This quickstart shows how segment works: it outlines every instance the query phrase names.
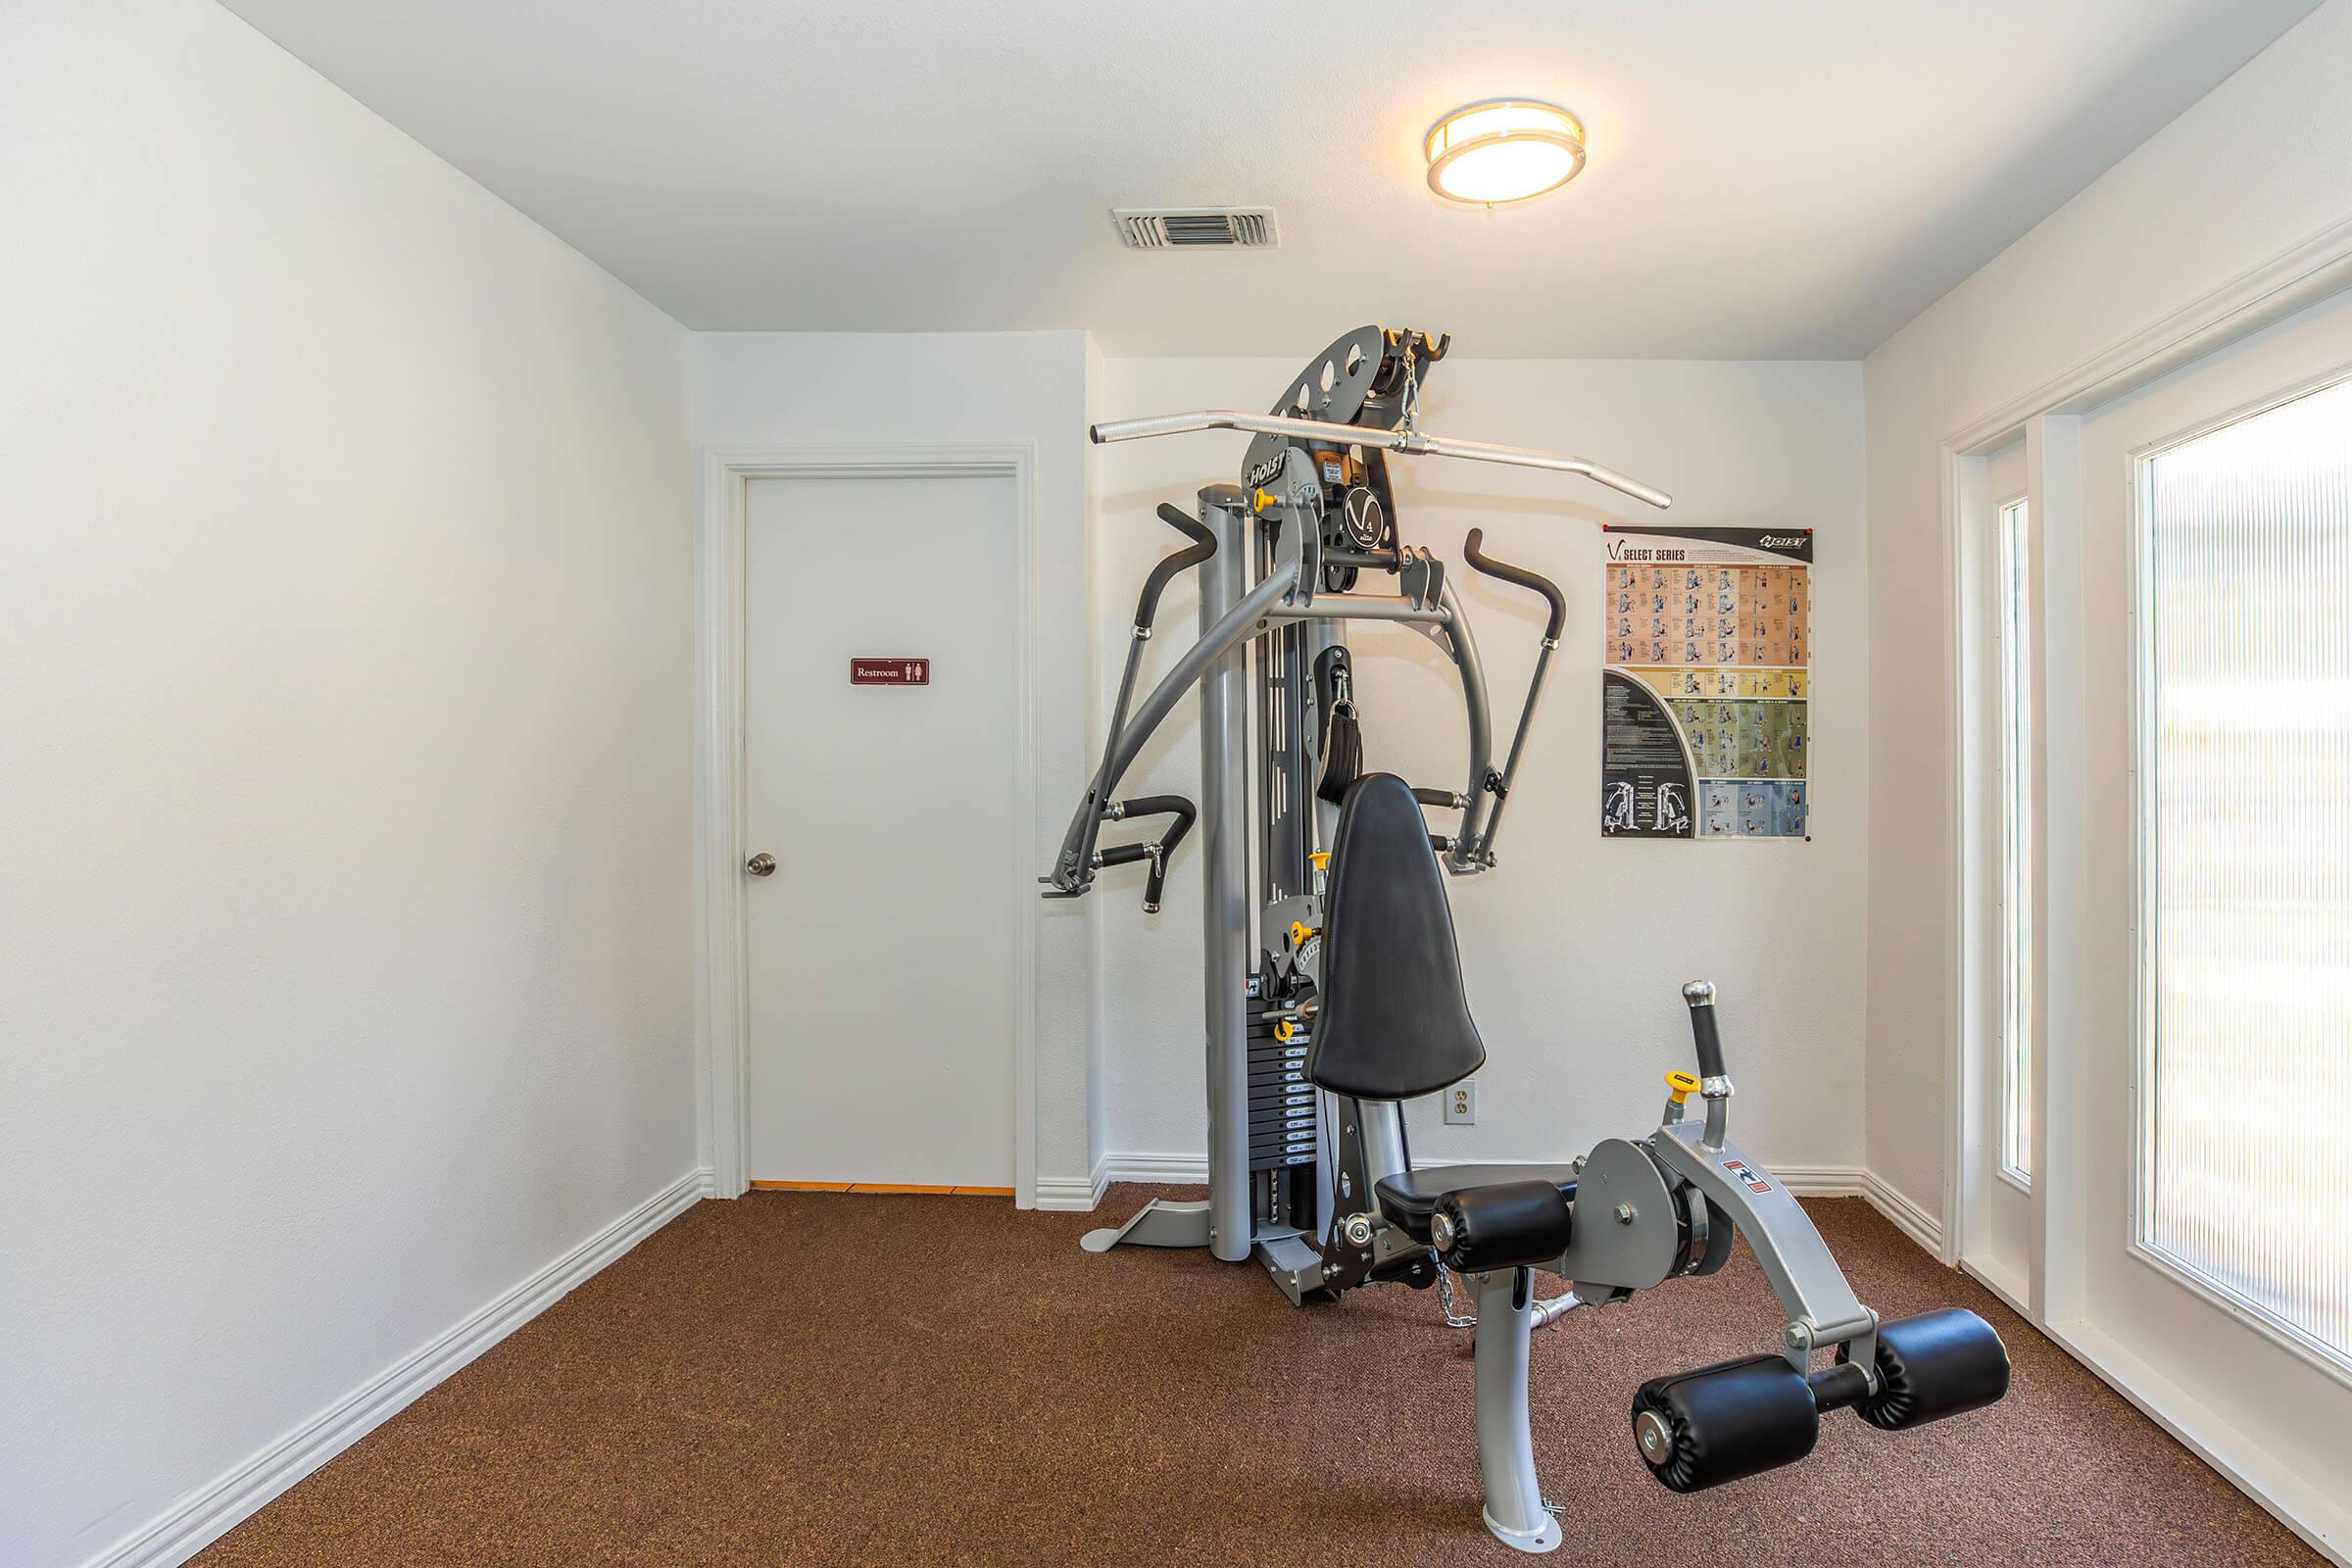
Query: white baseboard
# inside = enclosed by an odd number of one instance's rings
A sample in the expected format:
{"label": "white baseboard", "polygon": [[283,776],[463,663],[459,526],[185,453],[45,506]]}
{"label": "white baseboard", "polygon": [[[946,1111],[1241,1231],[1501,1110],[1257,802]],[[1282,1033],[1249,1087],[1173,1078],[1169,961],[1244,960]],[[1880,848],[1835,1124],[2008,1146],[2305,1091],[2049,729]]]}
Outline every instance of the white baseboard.
{"label": "white baseboard", "polygon": [[1874,1173],[1864,1171],[1862,1196],[1883,1214],[1937,1259],[1949,1264],[1951,1260],[1941,1219],[1887,1184]]}
{"label": "white baseboard", "polygon": [[1099,1204],[1109,1180],[1104,1162],[1098,1162],[1090,1176],[1066,1177],[1038,1176],[1034,1185],[1033,1206],[1040,1210],[1090,1212]]}
{"label": "white baseboard", "polygon": [[1962,1259],[1956,1266],[1984,1286],[2021,1317],[2031,1323],[2038,1321],[2030,1301],[2030,1289],[2025,1278],[1988,1259]]}
{"label": "white baseboard", "polygon": [[481,1308],[213,1481],[182,1494],[145,1527],[87,1560],[82,1568],[174,1568],[498,1343],[715,1189],[711,1172],[705,1167],[688,1173]]}
{"label": "white baseboard", "polygon": [[1205,1155],[1137,1153],[1104,1155],[1087,1177],[1040,1177],[1036,1184],[1035,1207],[1046,1210],[1089,1212],[1099,1206],[1108,1185],[1114,1182],[1137,1182],[1156,1184],[1203,1184],[1207,1181]]}
{"label": "white baseboard", "polygon": [[1940,1261],[1945,1258],[1941,1221],[1869,1170],[1859,1166],[1776,1166],[1771,1167],[1791,1193],[1803,1197],[1859,1197]]}
{"label": "white baseboard", "polygon": [[[1790,1192],[1799,1196],[1862,1198],[1931,1253],[1942,1259],[1942,1228],[1938,1219],[1860,1166],[1775,1166],[1771,1167]],[[1092,1200],[1085,1206],[1090,1208],[1099,1202],[1103,1185],[1110,1182],[1200,1185],[1207,1181],[1205,1154],[1127,1152],[1106,1154],[1099,1166]],[[1426,1168],[1476,1162],[1541,1163],[1545,1161],[1448,1160],[1423,1157],[1415,1163]],[[1048,1204],[1041,1180],[1039,1207],[1079,1205]]]}
{"label": "white baseboard", "polygon": [[1102,1167],[1105,1182],[1128,1182],[1169,1185],[1204,1185],[1208,1179],[1206,1156],[1204,1152],[1168,1153],[1128,1152],[1105,1154]]}

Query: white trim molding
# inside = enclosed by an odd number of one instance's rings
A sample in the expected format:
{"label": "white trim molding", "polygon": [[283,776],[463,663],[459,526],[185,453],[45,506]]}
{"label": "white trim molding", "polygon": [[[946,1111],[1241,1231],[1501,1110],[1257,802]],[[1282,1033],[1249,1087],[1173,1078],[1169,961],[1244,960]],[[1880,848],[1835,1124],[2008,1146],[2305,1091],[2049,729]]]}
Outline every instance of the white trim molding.
{"label": "white trim molding", "polygon": [[[1035,580],[1039,527],[1034,442],[873,447],[709,447],[704,450],[698,533],[700,660],[697,751],[697,941],[703,981],[697,1027],[707,1085],[704,1139],[719,1198],[740,1197],[749,1184],[745,1083],[750,1047],[743,861],[748,848],[744,837],[746,558],[748,484],[755,478],[1001,476],[1013,480],[1018,527],[1016,808],[1020,822],[1037,822],[1039,662]],[[1015,934],[1019,971],[1014,1028],[1014,1083],[1010,1086],[1017,1206],[1039,1206],[1037,1075],[1039,903],[1034,889],[1015,880],[1008,887],[1006,915]],[[1054,847],[1039,842],[1023,859],[1045,864]],[[1066,1181],[1054,1190],[1066,1201]]]}
{"label": "white trim molding", "polygon": [[85,1560],[82,1568],[170,1568],[190,1558],[519,1328],[713,1191],[710,1170],[693,1169],[595,1234],[213,1481],[180,1495],[162,1514],[122,1541]]}
{"label": "white trim molding", "polygon": [[1956,455],[1982,455],[2021,438],[2027,421],[2037,415],[2088,413],[2352,285],[2352,214],[2348,214],[2219,286],[2191,300],[2165,317],[1962,426],[1942,444]]}
{"label": "white trim molding", "polygon": [[1036,1182],[1034,1207],[1043,1210],[1072,1212],[1092,1212],[1100,1203],[1110,1179],[1105,1163],[1098,1162],[1090,1176],[1040,1176]]}
{"label": "white trim molding", "polygon": [[1122,1182],[1167,1185],[1204,1185],[1208,1180],[1206,1153],[1131,1152],[1106,1154],[1100,1167],[1105,1185]]}

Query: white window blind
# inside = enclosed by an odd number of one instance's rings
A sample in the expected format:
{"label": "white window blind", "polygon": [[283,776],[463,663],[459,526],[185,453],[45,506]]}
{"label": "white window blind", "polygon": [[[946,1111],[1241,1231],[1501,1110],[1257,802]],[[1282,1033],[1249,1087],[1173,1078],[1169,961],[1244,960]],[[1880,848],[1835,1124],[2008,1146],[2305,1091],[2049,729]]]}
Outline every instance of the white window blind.
{"label": "white window blind", "polygon": [[2352,1100],[2352,383],[2339,383],[2170,448],[2144,462],[2142,514],[2151,578],[2149,727],[2139,764],[2149,770],[2147,1059],[2140,1242],[2315,1350],[2352,1366],[2352,1166],[2340,1131]]}

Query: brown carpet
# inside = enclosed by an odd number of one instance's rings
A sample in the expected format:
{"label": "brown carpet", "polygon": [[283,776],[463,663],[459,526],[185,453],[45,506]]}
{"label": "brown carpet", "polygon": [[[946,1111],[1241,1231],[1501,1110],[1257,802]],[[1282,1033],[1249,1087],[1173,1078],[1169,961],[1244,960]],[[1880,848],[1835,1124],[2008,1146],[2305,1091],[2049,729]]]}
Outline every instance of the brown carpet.
{"label": "brown carpet", "polygon": [[[1173,1250],[1084,1254],[1077,1236],[1133,1208],[1144,1190],[1124,1188],[1095,1216],[1019,1213],[1004,1201],[971,1198],[768,1194],[699,1205],[200,1555],[204,1568],[304,1564],[1410,1564],[1521,1561],[1480,1528],[1468,1334],[1443,1326],[1433,1295],[1383,1287],[1320,1309],[1295,1310],[1254,1271]],[[1694,1496],[1669,1494],[1647,1476],[1629,1438],[1629,1396],[1643,1378],[1765,1348],[1780,1319],[1745,1248],[1724,1273],[1570,1317],[1537,1336],[1534,1402],[1538,1470],[1567,1533],[1558,1561],[1615,1565],[1667,1558],[1742,1568],[1774,1564],[2306,1564],[2320,1561],[2296,1538],[1963,1276],[1946,1271],[1857,1200],[1808,1203],[1862,1298],[1889,1316],[1965,1303],[1996,1324],[2017,1366],[2012,1396],[1988,1412],[1892,1436],[1838,1414],[1805,1464]]]}

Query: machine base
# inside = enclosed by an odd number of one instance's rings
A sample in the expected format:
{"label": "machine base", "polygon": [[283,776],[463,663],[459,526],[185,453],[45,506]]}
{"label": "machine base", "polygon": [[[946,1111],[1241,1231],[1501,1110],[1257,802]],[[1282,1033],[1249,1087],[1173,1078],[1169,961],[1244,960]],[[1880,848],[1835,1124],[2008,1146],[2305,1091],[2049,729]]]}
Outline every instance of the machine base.
{"label": "machine base", "polygon": [[1208,1246],[1210,1225],[1208,1200],[1152,1200],[1121,1227],[1097,1229],[1086,1234],[1080,1244],[1089,1252],[1102,1253],[1119,1245],[1176,1248]]}
{"label": "machine base", "polygon": [[1261,1232],[1253,1244],[1252,1256],[1295,1306],[1311,1300],[1332,1298],[1333,1293],[1323,1284],[1323,1257],[1298,1232],[1284,1229]]}
{"label": "machine base", "polygon": [[1482,1519],[1492,1535],[1505,1545],[1527,1554],[1544,1554],[1554,1550],[1561,1545],[1563,1538],[1557,1519],[1545,1512],[1540,1525],[1532,1533],[1510,1530],[1497,1523],[1494,1516],[1482,1508]]}

